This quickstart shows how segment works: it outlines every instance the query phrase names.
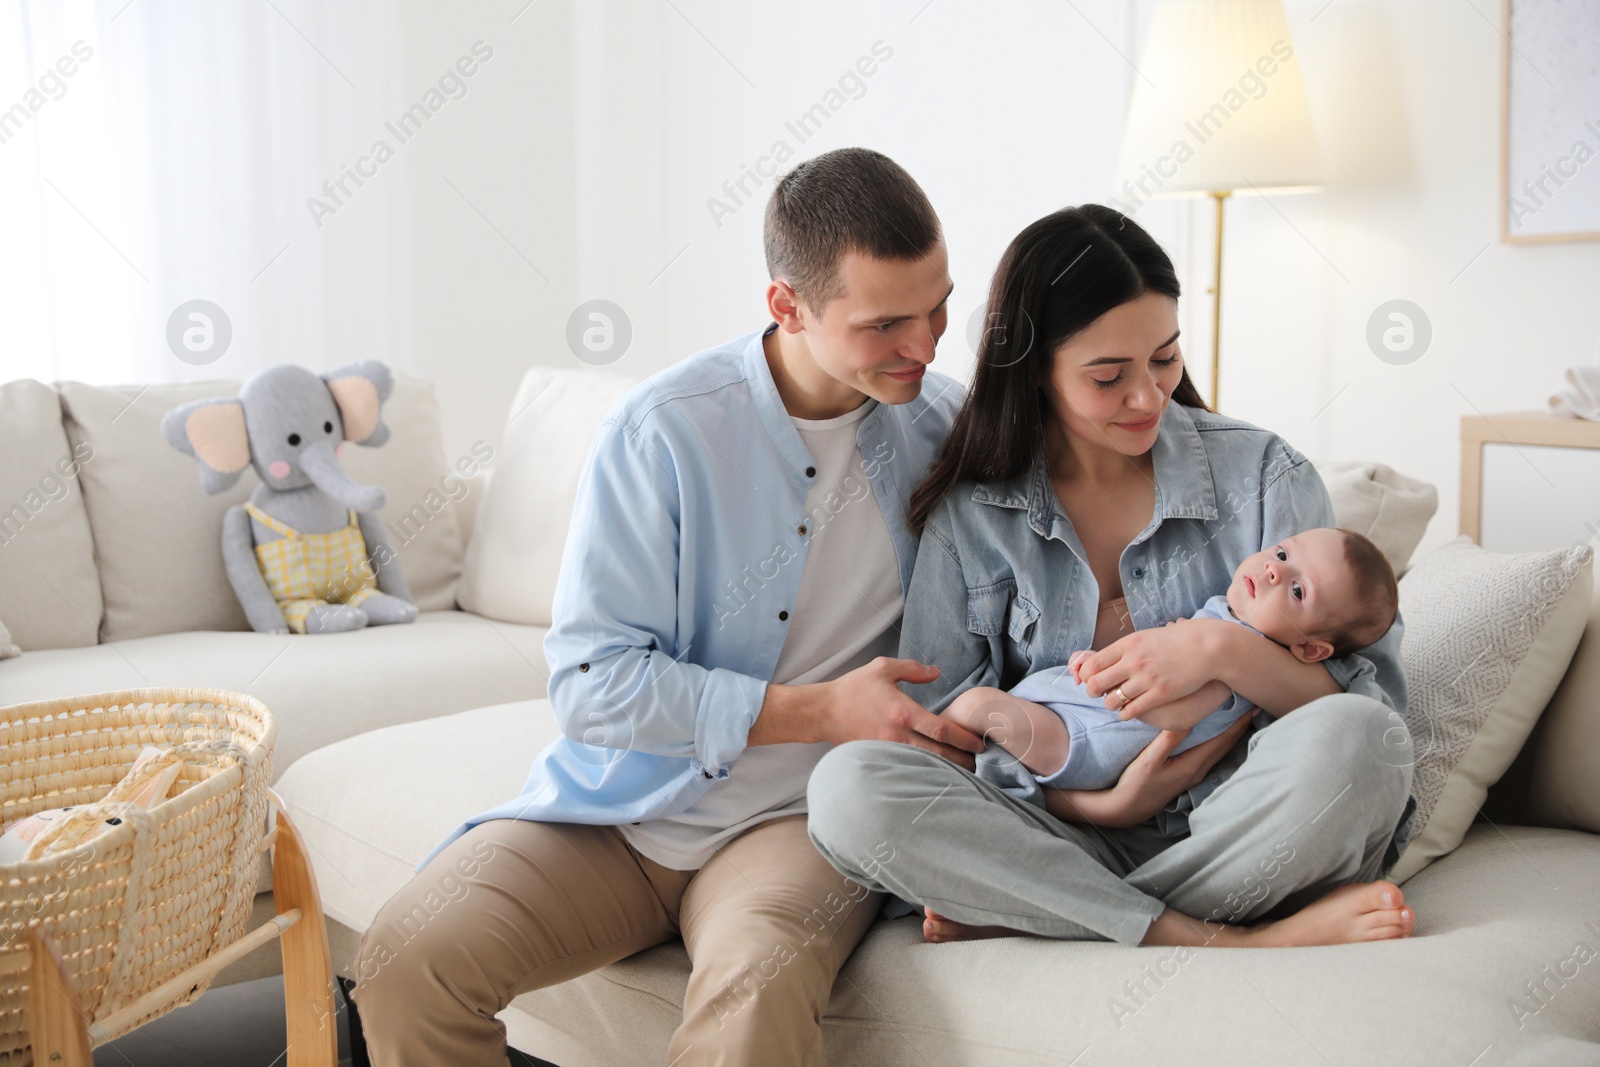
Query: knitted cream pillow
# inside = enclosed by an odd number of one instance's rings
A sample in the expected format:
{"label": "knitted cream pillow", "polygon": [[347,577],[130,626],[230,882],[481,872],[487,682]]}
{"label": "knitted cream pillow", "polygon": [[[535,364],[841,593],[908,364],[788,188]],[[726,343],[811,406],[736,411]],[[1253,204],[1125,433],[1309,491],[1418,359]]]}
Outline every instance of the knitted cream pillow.
{"label": "knitted cream pillow", "polygon": [[1507,555],[1484,551],[1464,536],[1422,557],[1400,582],[1400,607],[1405,626],[1401,655],[1409,692],[1406,724],[1412,736],[1415,759],[1412,792],[1417,802],[1409,844],[1388,877],[1400,883],[1459,845],[1487,794],[1516,756],[1562,678],[1587,623],[1592,589],[1592,549],[1584,544],[1554,551]]}

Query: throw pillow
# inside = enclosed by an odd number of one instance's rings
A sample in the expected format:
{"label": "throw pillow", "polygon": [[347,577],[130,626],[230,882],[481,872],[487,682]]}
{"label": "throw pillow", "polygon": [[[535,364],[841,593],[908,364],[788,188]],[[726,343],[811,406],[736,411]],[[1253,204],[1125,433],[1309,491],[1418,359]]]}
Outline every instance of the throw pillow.
{"label": "throw pillow", "polygon": [[1340,526],[1363,534],[1373,541],[1386,556],[1397,575],[1403,575],[1437,508],[1439,495],[1433,485],[1404,475],[1381,463],[1338,461],[1314,464],[1328,491]]}
{"label": "throw pillow", "polygon": [[1464,536],[1426,555],[1400,582],[1400,608],[1406,624],[1401,654],[1409,693],[1405,721],[1413,739],[1414,769],[1412,792],[1417,802],[1408,845],[1388,877],[1402,882],[1459,845],[1491,786],[1511,764],[1561,681],[1588,620],[1592,588],[1592,550],[1587,544],[1546,552],[1508,555],[1484,551]]}
{"label": "throw pillow", "polygon": [[[251,470],[228,491],[210,497],[200,487],[193,460],[174,450],[159,433],[160,420],[173,406],[202,397],[238,395],[239,382],[227,380],[123,386],[59,383],[68,436],[74,449],[92,448],[93,461],[84,463],[80,475],[104,604],[103,639],[113,641],[190,630],[249,630],[225,571],[221,548],[221,525],[228,506],[244,503],[259,481]],[[454,474],[444,457],[439,410],[433,384],[396,372],[395,389],[383,412],[392,436],[381,448],[348,447],[340,459],[353,480],[383,486],[389,502],[381,511],[415,602],[424,612],[452,608],[464,550],[451,501]]]}
{"label": "throw pillow", "polygon": [[579,482],[591,440],[607,411],[638,379],[599,370],[536,367],[527,371],[510,409],[492,480],[480,505],[465,558],[458,600],[460,608],[494,620],[549,627],[554,590]]}
{"label": "throw pillow", "polygon": [[74,449],[63,428],[60,399],[52,388],[31,379],[0,384],[0,615],[9,620],[14,643],[30,651],[96,645],[103,614],[101,583],[80,474],[99,460],[91,448]]}
{"label": "throw pillow", "polygon": [[204,396],[237,394],[238,383],[202,382],[153,385],[95,386],[72,382],[57,382],[71,448],[94,456],[79,473],[98,569],[104,607],[101,639],[108,642],[184,630],[243,630],[249,627],[227,580],[222,557],[220,532],[227,507],[245,502],[257,481],[250,471],[234,488],[212,497],[201,491],[192,460],[168,446],[159,431],[160,418],[168,408]]}

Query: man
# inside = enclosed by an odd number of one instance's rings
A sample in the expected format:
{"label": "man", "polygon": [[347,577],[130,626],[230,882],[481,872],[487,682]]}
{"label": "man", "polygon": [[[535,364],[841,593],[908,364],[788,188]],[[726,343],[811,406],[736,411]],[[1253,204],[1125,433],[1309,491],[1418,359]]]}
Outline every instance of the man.
{"label": "man", "polygon": [[[614,406],[595,434],[580,485],[546,641],[551,703],[565,735],[539,755],[518,798],[464,822],[424,860],[415,879],[384,906],[362,943],[355,997],[378,1066],[505,1063],[505,1030],[493,1016],[520,993],[569,979],[680,935],[693,964],[682,1021],[667,1052],[672,1064],[820,1064],[820,1025],[837,971],[878,912],[882,897],[836,872],[807,839],[805,797],[810,770],[831,745],[854,739],[890,739],[930,749],[971,768],[983,741],[919,707],[896,684],[930,682],[938,671],[896,655],[900,612],[918,546],[904,523],[908,498],[939,451],[963,395],[954,381],[926,371],[947,323],[948,263],[937,217],[921,189],[896,163],[873,151],[846,148],[802,163],[775,186],[765,217],[769,327],[654,374]],[[403,925],[440,881],[459,878],[467,886],[424,924]]]}

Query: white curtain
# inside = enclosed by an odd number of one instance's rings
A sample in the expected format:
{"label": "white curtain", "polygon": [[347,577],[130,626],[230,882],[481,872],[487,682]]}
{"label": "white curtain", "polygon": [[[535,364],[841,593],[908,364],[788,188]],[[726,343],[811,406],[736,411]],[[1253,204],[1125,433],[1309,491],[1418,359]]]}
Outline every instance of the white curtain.
{"label": "white curtain", "polygon": [[[297,362],[318,370],[354,358],[382,358],[399,369],[410,366],[409,233],[404,167],[391,161],[358,184],[347,174],[379,139],[396,142],[383,125],[403,110],[401,32],[394,8],[376,0],[319,4],[310,0],[111,0],[105,3],[0,0],[0,323],[0,381],[21,377],[106,383],[242,377],[274,362]],[[194,299],[219,305],[232,327],[229,348],[175,355],[167,340],[174,310]]]}

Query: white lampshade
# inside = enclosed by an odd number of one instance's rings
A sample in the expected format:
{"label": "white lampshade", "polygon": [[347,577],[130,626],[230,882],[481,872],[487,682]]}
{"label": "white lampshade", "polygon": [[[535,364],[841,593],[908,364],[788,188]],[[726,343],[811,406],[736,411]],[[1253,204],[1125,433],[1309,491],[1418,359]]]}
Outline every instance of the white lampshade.
{"label": "white lampshade", "polygon": [[1303,81],[1288,25],[1280,0],[1163,0],[1152,15],[1149,37],[1140,59],[1119,162],[1116,198],[1134,203],[1157,196],[1311,187],[1321,184],[1321,167]]}

